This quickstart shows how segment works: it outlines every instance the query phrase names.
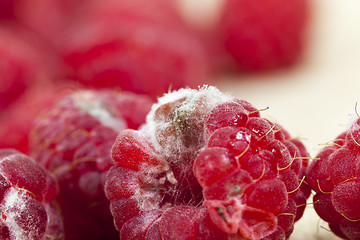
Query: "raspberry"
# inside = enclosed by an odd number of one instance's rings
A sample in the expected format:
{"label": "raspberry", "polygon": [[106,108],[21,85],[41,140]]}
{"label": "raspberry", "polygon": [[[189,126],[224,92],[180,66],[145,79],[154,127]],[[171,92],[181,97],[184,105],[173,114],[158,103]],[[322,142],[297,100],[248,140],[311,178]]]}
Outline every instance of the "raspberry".
{"label": "raspberry", "polygon": [[30,86],[25,92],[12,106],[0,113],[0,148],[14,148],[26,154],[29,152],[29,141],[28,136],[31,129],[33,120],[43,109],[52,105],[62,96],[67,93],[71,89],[75,87],[69,85],[59,86],[55,86],[52,84],[43,84],[41,85]]}
{"label": "raspberry", "polygon": [[73,0],[54,0],[50,1],[42,0],[12,0],[12,7],[14,18],[14,20],[25,28],[34,33],[43,40],[45,44],[49,44],[49,46],[53,46],[62,33],[75,17],[78,9],[89,0],[83,0],[79,1]]}
{"label": "raspberry", "polygon": [[38,165],[34,160],[15,150],[11,149],[0,149],[0,209],[1,213],[0,224],[0,238],[6,240],[24,239],[33,240],[58,239],[64,239],[62,218],[55,201],[58,189],[55,178]]}
{"label": "raspberry", "polygon": [[63,214],[66,239],[118,239],[109,209],[109,203],[104,194],[104,184],[106,171],[113,165],[110,156],[111,147],[119,131],[130,127],[137,128],[145,121],[145,117],[150,108],[152,103],[148,97],[124,92],[80,90],[64,97],[56,106],[44,112],[35,120],[35,124],[31,134],[31,152],[33,157],[43,166],[54,174],[58,181],[60,188],[59,201]]}
{"label": "raspberry", "polygon": [[121,89],[149,95],[155,98],[167,91],[170,87],[174,89],[186,86],[195,86],[206,80],[208,70],[206,57],[201,45],[187,30],[177,14],[171,1],[155,0],[151,1],[137,0],[135,1],[110,1],[98,3],[93,7],[89,7],[82,18],[73,25],[60,41],[60,50],[67,72],[67,77],[89,87],[101,88],[108,87]]}
{"label": "raspberry", "polygon": [[300,58],[304,46],[304,32],[309,15],[309,1],[305,0],[285,1],[287,0],[270,0],[266,1],[248,0],[226,0],[220,21],[218,27],[219,34],[227,51],[232,55],[242,70],[251,71],[266,70],[290,65]]}
{"label": "raspberry", "polygon": [[313,198],[315,210],[324,221],[328,222],[330,229],[337,235],[342,238],[354,240],[360,238],[360,226],[359,222],[360,218],[360,208],[358,204],[360,183],[358,179],[359,172],[360,130],[360,121],[358,118],[349,129],[340,135],[334,140],[332,145],[324,147],[317,155],[317,160],[312,162],[306,172],[306,180],[310,186],[316,193]]}
{"label": "raspberry", "polygon": [[307,164],[308,154],[300,141],[291,139],[290,135],[278,125],[260,117],[259,111],[249,103],[222,93],[214,87],[204,87],[199,90],[183,89],[167,94],[158,100],[147,117],[147,121],[140,130],[124,130],[117,137],[112,149],[111,156],[116,164],[108,171],[105,186],[105,193],[110,202],[110,207],[116,227],[122,240],[135,238],[129,236],[136,236],[140,239],[237,239],[243,237],[247,239],[284,239],[289,236],[293,229],[294,221],[298,220],[303,213],[303,205],[310,193],[301,184]]}

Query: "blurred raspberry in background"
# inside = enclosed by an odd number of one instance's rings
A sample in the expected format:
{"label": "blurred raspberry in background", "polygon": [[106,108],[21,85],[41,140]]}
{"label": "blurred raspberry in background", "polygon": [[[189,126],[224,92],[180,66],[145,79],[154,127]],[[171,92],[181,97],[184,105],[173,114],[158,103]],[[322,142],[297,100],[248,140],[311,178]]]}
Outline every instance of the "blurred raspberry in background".
{"label": "blurred raspberry in background", "polygon": [[[226,0],[198,1],[196,4],[189,0],[179,0],[182,12],[198,36],[206,47],[213,68],[222,73],[231,70],[246,72],[250,72],[267,71],[282,68],[288,68],[295,65],[303,56],[306,45],[306,37],[311,11],[310,1],[306,0],[296,0],[292,1],[280,0]],[[211,14],[210,15],[200,10],[206,5],[210,5]]]}
{"label": "blurred raspberry in background", "polygon": [[33,42],[30,36],[24,33],[21,29],[14,26],[0,26],[0,107],[1,111],[7,108],[25,93],[28,87],[46,82],[49,74],[49,70],[45,64],[43,57],[45,57],[45,53]]}
{"label": "blurred raspberry in background", "polygon": [[71,89],[76,87],[68,85],[69,86],[62,85],[56,86],[56,84],[46,83],[42,85],[32,86],[27,89],[18,100],[18,101],[9,108],[0,112],[0,148],[14,148],[26,154],[28,153],[29,145],[29,134],[32,127],[34,118],[43,111],[42,110],[56,103],[61,96],[73,90]]}
{"label": "blurred raspberry in background", "polygon": [[[155,98],[171,89],[175,90],[182,87],[196,87],[203,84],[217,84],[212,80],[218,71],[227,71],[236,65],[237,69],[255,72],[285,67],[295,63],[302,55],[306,43],[303,39],[310,8],[307,0],[297,0],[290,2],[282,0],[220,0],[211,8],[194,8],[191,14],[185,8],[186,0],[143,0],[123,1],[107,0],[103,1],[87,0],[78,1],[72,0],[7,0],[1,2],[0,23],[0,113],[1,123],[0,132],[15,133],[12,129],[16,128],[26,132],[24,122],[29,122],[44,103],[32,105],[30,101],[40,98],[46,103],[46,95],[52,96],[54,82],[59,88],[63,84],[75,84],[81,88],[111,88],[145,94]],[[19,149],[26,151],[18,137],[2,135],[7,147],[15,146],[17,140]],[[203,7],[210,4],[210,2],[203,2]],[[231,60],[230,54],[237,61]],[[13,108],[4,113],[10,106]],[[30,110],[33,105],[36,111]],[[191,1],[191,6],[197,5]],[[28,93],[29,88],[33,89]]]}
{"label": "blurred raspberry in background", "polygon": [[58,41],[61,56],[65,65],[65,76],[79,82],[88,87],[102,88],[106,87],[117,88],[150,95],[154,98],[160,96],[170,88],[175,89],[186,86],[195,87],[206,82],[208,78],[208,61],[203,48],[197,38],[193,36],[182,20],[176,9],[174,1],[154,0],[150,4],[145,0],[127,1],[115,1],[109,0],[100,2],[94,1],[87,5],[77,22],[72,25]]}
{"label": "blurred raspberry in background", "polygon": [[218,26],[221,39],[226,49],[235,59],[240,69],[249,71],[266,70],[287,66],[296,62],[302,54],[304,44],[304,31],[309,16],[309,4],[307,0],[296,0],[292,1],[282,0],[226,0],[220,22]]}

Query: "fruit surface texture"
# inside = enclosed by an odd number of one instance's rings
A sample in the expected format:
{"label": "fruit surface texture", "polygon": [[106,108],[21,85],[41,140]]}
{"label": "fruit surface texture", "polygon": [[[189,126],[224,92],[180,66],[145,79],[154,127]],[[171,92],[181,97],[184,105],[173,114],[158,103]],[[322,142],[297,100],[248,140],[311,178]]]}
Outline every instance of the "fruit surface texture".
{"label": "fruit surface texture", "polygon": [[111,203],[110,208],[121,239],[226,239],[286,239],[292,232],[294,223],[303,215],[305,201],[311,192],[302,182],[309,157],[302,143],[290,137],[289,133],[279,126],[260,116],[260,111],[247,102],[222,93],[214,87],[204,86],[198,90],[190,89],[182,89],[165,95],[154,104],[145,124],[138,130],[125,130],[118,135],[111,152],[115,164],[108,172],[104,191]]}
{"label": "fruit surface texture", "polygon": [[348,130],[341,134],[320,151],[316,157],[316,161],[311,162],[306,174],[306,180],[311,187],[316,193],[313,198],[314,207],[320,218],[329,223],[329,228],[337,235],[342,238],[351,240],[360,239],[360,208],[358,202],[360,194],[360,183],[358,179],[359,174],[360,128],[360,121],[358,118]]}
{"label": "fruit surface texture", "polygon": [[137,128],[145,121],[145,117],[151,106],[152,102],[148,97],[124,92],[117,92],[108,90],[100,91],[80,90],[65,96],[54,106],[45,111],[36,119],[31,135],[31,154],[41,165],[53,173],[59,183],[60,189],[59,200],[64,218],[64,223],[67,239],[118,239],[118,235],[115,229],[109,209],[109,203],[104,194],[104,185],[106,172],[113,164],[110,157],[111,147],[118,133],[127,128]]}
{"label": "fruit surface texture", "polygon": [[11,149],[0,149],[0,209],[1,213],[0,224],[0,238],[4,240],[16,240],[20,239],[29,240],[45,240],[56,239],[60,240],[64,239],[63,226],[63,222],[59,208],[55,200],[58,190],[55,178],[45,170],[38,165],[34,160],[15,150]]}

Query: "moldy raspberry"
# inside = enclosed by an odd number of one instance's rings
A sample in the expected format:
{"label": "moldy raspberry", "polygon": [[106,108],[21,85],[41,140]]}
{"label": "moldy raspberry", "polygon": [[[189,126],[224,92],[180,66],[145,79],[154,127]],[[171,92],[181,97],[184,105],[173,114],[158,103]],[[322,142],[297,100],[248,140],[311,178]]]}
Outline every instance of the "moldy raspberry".
{"label": "moldy raspberry", "polygon": [[51,239],[64,240],[63,223],[60,211],[55,200],[58,191],[58,187],[54,177],[49,173],[38,165],[33,159],[13,149],[0,149],[0,209],[1,213],[0,222],[0,238],[4,240],[16,240],[20,239],[33,240],[49,240]]}
{"label": "moldy raspberry", "polygon": [[115,224],[122,240],[131,239],[208,239],[287,239],[293,230],[294,224],[303,214],[305,202],[310,192],[302,182],[309,157],[302,143],[291,138],[288,132],[268,120],[261,117],[259,111],[249,103],[222,93],[214,87],[204,87],[199,90],[183,89],[164,95],[152,108],[143,127],[139,130],[124,130],[118,136],[112,149],[112,158],[116,164],[108,171],[105,188],[105,193],[110,202]]}

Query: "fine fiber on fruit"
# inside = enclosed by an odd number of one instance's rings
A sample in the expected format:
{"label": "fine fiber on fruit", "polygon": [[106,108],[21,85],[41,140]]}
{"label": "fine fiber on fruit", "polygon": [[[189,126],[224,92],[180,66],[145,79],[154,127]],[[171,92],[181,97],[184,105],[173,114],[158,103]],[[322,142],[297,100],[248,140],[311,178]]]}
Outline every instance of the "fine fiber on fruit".
{"label": "fine fiber on fruit", "polygon": [[320,217],[322,219],[328,223],[330,230],[341,238],[353,240],[360,239],[360,207],[358,203],[360,196],[360,183],[358,178],[359,174],[360,166],[359,154],[360,150],[360,120],[357,119],[350,128],[341,134],[327,146],[322,149],[318,154],[315,161],[310,164],[306,174],[306,180],[310,186],[316,193],[313,198],[314,206],[315,210]]}
{"label": "fine fiber on fruit", "polygon": [[0,149],[0,210],[1,214],[0,221],[0,239],[5,240],[49,240],[53,239],[64,240],[63,223],[61,212],[55,199],[58,192],[58,187],[55,179],[52,175],[42,168],[31,158],[13,149]]}
{"label": "fine fiber on fruit", "polygon": [[108,171],[105,187],[105,193],[110,202],[110,207],[116,227],[122,240],[131,239],[161,240],[182,239],[284,239],[288,238],[293,230],[294,224],[302,215],[310,191],[303,182],[309,156],[301,142],[290,137],[289,133],[280,126],[260,116],[260,111],[249,103],[220,92],[217,88],[204,86],[198,90],[192,89],[182,89],[166,94],[157,101],[147,116],[146,123],[138,130],[124,130],[118,136],[112,148],[111,155],[115,165]]}

